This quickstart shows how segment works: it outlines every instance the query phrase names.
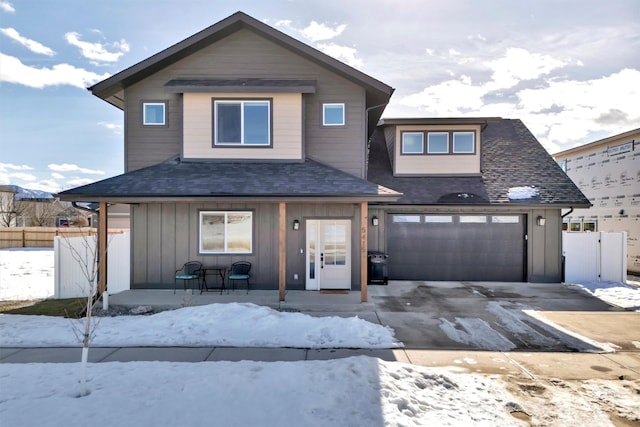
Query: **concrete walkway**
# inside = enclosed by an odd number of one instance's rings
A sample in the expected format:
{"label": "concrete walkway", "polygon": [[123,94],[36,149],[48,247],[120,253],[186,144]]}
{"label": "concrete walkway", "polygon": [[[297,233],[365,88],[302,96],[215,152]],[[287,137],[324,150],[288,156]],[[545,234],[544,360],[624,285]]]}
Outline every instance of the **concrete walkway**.
{"label": "concrete walkway", "polygon": [[[265,348],[199,347],[130,347],[126,348],[92,347],[89,353],[89,361],[94,363],[111,362],[155,361],[182,362],[237,361],[245,360],[266,362],[326,360],[363,355],[389,361],[395,361],[427,367],[445,368],[454,372],[504,375],[526,379],[551,378],[570,380],[602,379],[611,380],[640,380],[640,352],[626,352],[601,354],[585,353],[514,352],[462,351],[407,349],[345,349]],[[0,363],[79,363],[81,356],[81,348],[0,348]]]}
{"label": "concrete walkway", "polygon": [[[640,313],[621,310],[607,305],[597,299],[558,284],[527,284],[442,282],[438,283],[414,282],[369,287],[369,302],[362,304],[360,291],[347,294],[322,294],[318,292],[288,291],[285,302],[278,301],[277,291],[253,290],[248,294],[239,291],[227,293],[211,292],[206,293],[162,290],[127,291],[110,296],[110,305],[125,307],[151,306],[157,310],[216,303],[244,302],[267,306],[277,310],[301,312],[314,316],[357,316],[371,322],[391,326],[396,332],[396,337],[406,345],[404,349],[351,349],[188,347],[92,347],[88,356],[91,362],[169,361],[176,362],[234,361],[249,360],[264,362],[322,360],[362,355],[428,367],[444,367],[453,371],[505,375],[528,379],[557,378],[569,380],[592,379],[619,379],[640,380]],[[594,346],[581,353],[560,344],[544,348],[525,342],[515,351],[482,351],[447,338],[437,326],[442,318],[473,317],[484,318],[493,325],[496,321],[486,309],[488,302],[516,304],[532,308],[559,327],[556,338],[574,334],[587,340],[609,344],[617,351],[606,353]],[[71,363],[80,361],[81,348],[6,348],[0,348],[0,363]],[[517,305],[512,313],[521,312]]]}

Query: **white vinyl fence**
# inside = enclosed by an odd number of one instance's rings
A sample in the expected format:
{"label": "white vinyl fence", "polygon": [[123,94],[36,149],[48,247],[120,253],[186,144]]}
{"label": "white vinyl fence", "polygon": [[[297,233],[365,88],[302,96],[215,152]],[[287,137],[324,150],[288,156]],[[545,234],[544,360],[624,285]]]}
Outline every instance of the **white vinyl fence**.
{"label": "white vinyl fence", "polygon": [[[89,284],[82,268],[91,270],[91,263],[96,261],[93,252],[97,251],[96,242],[96,236],[70,238],[56,237],[54,241],[54,258],[55,274],[54,297],[58,299],[67,298],[84,297],[88,295]],[[129,233],[110,234],[108,238],[107,259],[107,290],[111,294],[130,289],[130,256]],[[79,261],[73,256],[74,252],[83,258]]]}
{"label": "white vinyl fence", "polygon": [[626,282],[627,258],[627,232],[612,233],[604,232],[563,232],[562,239],[563,254],[565,258],[565,283],[597,282],[601,281]]}

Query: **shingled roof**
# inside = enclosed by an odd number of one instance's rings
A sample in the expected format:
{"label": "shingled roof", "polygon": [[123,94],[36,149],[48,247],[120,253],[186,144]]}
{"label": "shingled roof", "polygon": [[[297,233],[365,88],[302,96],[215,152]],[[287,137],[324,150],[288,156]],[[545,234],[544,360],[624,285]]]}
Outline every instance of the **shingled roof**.
{"label": "shingled roof", "polygon": [[394,201],[401,195],[394,191],[308,159],[303,162],[218,162],[214,161],[186,162],[176,159],[61,192],[59,196],[62,200],[92,202],[101,201],[127,203],[151,201],[227,201],[240,199],[253,201],[268,200],[312,200]]}
{"label": "shingled roof", "polygon": [[[481,135],[481,176],[458,176],[394,177],[382,129],[378,128],[372,138],[369,156],[368,180],[393,189],[404,194],[394,203],[404,205],[418,204],[427,205],[549,205],[561,207],[590,207],[590,202],[558,165],[520,120],[494,118],[487,119]],[[508,190],[515,187],[533,187],[539,195],[526,199],[508,199]]]}

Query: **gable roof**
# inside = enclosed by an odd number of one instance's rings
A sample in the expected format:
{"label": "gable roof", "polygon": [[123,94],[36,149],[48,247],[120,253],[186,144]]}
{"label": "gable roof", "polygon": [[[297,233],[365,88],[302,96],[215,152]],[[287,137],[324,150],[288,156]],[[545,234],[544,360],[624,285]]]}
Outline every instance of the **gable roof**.
{"label": "gable roof", "polygon": [[[289,36],[261,22],[242,12],[236,13],[168,48],[88,88],[92,93],[119,108],[124,110],[124,97],[122,92],[124,88],[133,84],[219,40],[241,29],[247,29],[339,75],[364,87],[367,95],[367,108],[387,103],[394,89],[384,83]],[[374,126],[382,113],[382,109],[378,108],[372,115],[371,121]]]}
{"label": "gable roof", "polygon": [[[382,127],[378,128],[372,138],[369,160],[368,180],[404,193],[395,204],[452,205],[550,205],[560,207],[590,207],[590,202],[547,152],[521,121],[516,119],[487,118],[481,119],[444,119],[449,125],[461,120],[471,123],[484,123],[481,138],[481,160],[482,168],[480,176],[446,176],[394,177]],[[527,199],[508,199],[509,188],[531,186],[537,191],[538,196]],[[424,120],[435,123],[443,119],[401,119],[403,124],[418,123],[423,124]],[[385,124],[400,124],[390,120],[384,120]]]}
{"label": "gable roof", "polygon": [[391,201],[395,200],[401,195],[397,192],[311,160],[300,162],[184,162],[176,159],[79,187],[64,191],[58,194],[62,201],[101,201],[127,203],[158,201],[227,201],[243,199],[252,201],[297,200],[308,200]]}

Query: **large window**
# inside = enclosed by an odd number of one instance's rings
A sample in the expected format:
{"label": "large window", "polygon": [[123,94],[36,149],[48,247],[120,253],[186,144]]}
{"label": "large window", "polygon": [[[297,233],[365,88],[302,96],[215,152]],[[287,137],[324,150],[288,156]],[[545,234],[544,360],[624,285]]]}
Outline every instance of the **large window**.
{"label": "large window", "polygon": [[345,103],[324,103],[323,106],[323,116],[322,118],[324,126],[345,126]]}
{"label": "large window", "polygon": [[199,220],[200,228],[200,243],[199,247],[200,253],[211,254],[241,254],[252,253],[252,244],[253,240],[252,233],[253,224],[251,211],[201,211]]}
{"label": "large window", "polygon": [[143,102],[142,111],[143,121],[143,125],[148,126],[166,126],[166,102]]}
{"label": "large window", "polygon": [[214,126],[214,145],[249,146],[271,146],[271,100],[215,100],[213,118]]}
{"label": "large window", "polygon": [[421,132],[402,132],[402,154],[420,154],[424,153],[424,134]]}

